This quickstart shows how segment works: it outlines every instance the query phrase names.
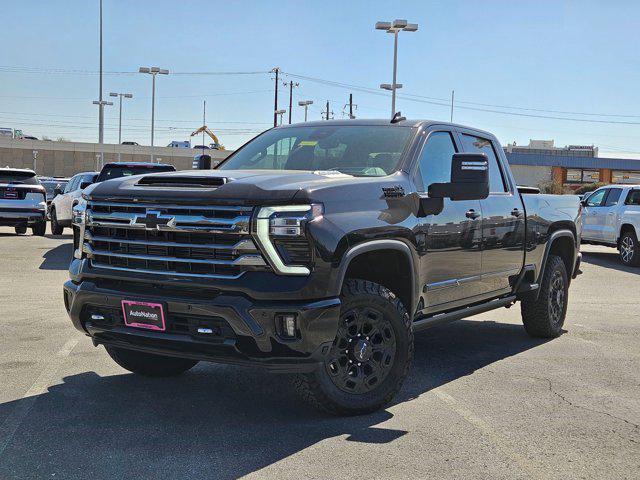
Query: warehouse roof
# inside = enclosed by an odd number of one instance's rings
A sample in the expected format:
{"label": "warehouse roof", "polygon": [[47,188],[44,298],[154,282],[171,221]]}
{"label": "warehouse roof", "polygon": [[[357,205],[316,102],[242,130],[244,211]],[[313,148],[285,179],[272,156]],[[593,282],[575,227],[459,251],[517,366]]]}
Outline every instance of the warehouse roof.
{"label": "warehouse roof", "polygon": [[572,156],[550,155],[515,153],[505,153],[510,164],[517,165],[542,166],[556,166],[568,168],[579,168],[600,169],[604,168],[618,170],[640,170],[640,159],[593,157]]}

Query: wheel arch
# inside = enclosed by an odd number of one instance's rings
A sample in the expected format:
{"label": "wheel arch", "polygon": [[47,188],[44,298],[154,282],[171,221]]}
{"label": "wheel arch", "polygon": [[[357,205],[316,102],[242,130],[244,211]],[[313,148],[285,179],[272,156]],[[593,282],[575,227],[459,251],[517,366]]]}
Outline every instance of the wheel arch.
{"label": "wheel arch", "polygon": [[637,227],[633,224],[628,222],[625,222],[621,224],[617,241],[618,246],[623,235],[628,231],[630,231],[636,234],[636,238],[638,235],[638,231]]}
{"label": "wheel arch", "polygon": [[346,251],[340,263],[337,278],[338,292],[342,289],[345,279],[350,278],[357,278],[365,280],[369,280],[384,286],[396,294],[401,300],[412,317],[415,311],[418,295],[418,284],[415,263],[411,248],[404,241],[387,239],[389,240],[373,240],[358,244]]}
{"label": "wheel arch", "polygon": [[558,255],[563,261],[567,271],[568,279],[572,278],[577,259],[577,246],[575,232],[562,225],[552,231],[549,235],[537,280],[539,285],[544,275],[545,267],[549,255]]}

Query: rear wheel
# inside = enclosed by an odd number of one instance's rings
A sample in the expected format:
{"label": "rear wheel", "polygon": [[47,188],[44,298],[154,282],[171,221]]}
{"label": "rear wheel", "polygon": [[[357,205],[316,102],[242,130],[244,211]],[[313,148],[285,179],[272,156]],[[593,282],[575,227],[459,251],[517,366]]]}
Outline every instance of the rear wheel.
{"label": "rear wheel", "polygon": [[44,220],[37,223],[32,227],[31,226],[32,232],[32,234],[36,236],[44,236],[46,233],[46,221]]}
{"label": "rear wheel", "polygon": [[64,228],[58,222],[55,208],[51,208],[50,214],[51,230],[53,235],[59,235],[63,234]]}
{"label": "rear wheel", "polygon": [[640,246],[636,235],[634,231],[628,230],[621,236],[619,251],[620,258],[623,264],[630,266],[636,266],[640,265]]}
{"label": "rear wheel", "polygon": [[27,230],[27,227],[25,226],[17,226],[19,227],[15,227],[15,233],[18,235],[22,235],[26,234]]}
{"label": "rear wheel", "polygon": [[106,351],[115,362],[125,369],[140,375],[152,377],[168,377],[180,375],[197,364],[198,362],[194,360],[164,356],[114,347],[106,346]]}
{"label": "rear wheel", "polygon": [[396,296],[386,288],[373,282],[361,280],[348,280],[343,288],[341,314],[337,333],[331,349],[325,358],[323,365],[314,372],[297,376],[295,383],[297,389],[304,399],[318,409],[337,415],[354,415],[370,413],[381,408],[390,402],[400,389],[406,377],[413,358],[413,334],[411,321],[404,306]]}
{"label": "rear wheel", "polygon": [[559,256],[549,255],[546,264],[538,298],[534,300],[522,300],[521,305],[521,311],[524,327],[528,334],[534,337],[555,338],[561,334],[566,314],[568,301],[568,277],[565,264]]}

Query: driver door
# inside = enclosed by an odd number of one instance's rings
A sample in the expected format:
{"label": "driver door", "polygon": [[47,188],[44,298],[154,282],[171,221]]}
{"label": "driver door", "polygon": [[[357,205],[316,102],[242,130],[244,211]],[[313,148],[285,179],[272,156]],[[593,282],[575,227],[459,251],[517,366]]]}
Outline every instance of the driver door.
{"label": "driver door", "polygon": [[586,240],[599,241],[603,241],[603,236],[602,231],[603,227],[603,223],[602,219],[604,203],[608,190],[606,187],[592,192],[585,202],[583,213],[583,223],[582,238]]}
{"label": "driver door", "polygon": [[[452,303],[481,293],[481,223],[482,219],[480,201],[476,200],[453,201],[445,197],[443,201],[443,210],[439,213],[420,218],[417,235],[424,239],[420,262],[421,289],[423,294],[424,308],[417,313],[428,314],[454,306]],[[444,129],[428,132],[420,154],[416,172],[414,176],[417,189],[421,195],[425,195],[430,184],[451,182],[452,155],[460,150],[452,131]]]}

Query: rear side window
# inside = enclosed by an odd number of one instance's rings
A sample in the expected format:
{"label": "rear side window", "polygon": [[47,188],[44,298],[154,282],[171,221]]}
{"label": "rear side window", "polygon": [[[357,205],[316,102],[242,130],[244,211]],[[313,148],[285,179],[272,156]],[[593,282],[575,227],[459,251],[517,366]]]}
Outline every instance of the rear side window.
{"label": "rear side window", "polygon": [[452,156],[457,153],[450,133],[443,131],[430,133],[421,153],[419,163],[417,180],[422,182],[422,188],[418,185],[420,191],[426,191],[429,185],[436,183],[447,183],[451,181],[451,174]]}
{"label": "rear side window", "polygon": [[495,152],[491,141],[490,140],[475,136],[466,134],[462,134],[461,137],[465,152],[470,153],[483,153],[487,155],[489,168],[489,190],[494,193],[499,192],[507,192],[506,184]]}
{"label": "rear side window", "polygon": [[622,192],[622,189],[618,188],[610,188],[609,193],[606,198],[604,207],[605,206],[612,206],[617,204],[619,200],[620,196]]}
{"label": "rear side window", "polygon": [[76,188],[76,184],[77,186],[80,177],[78,176],[73,176],[65,188],[64,193],[68,193],[74,191]]}
{"label": "rear side window", "polygon": [[632,190],[628,193],[627,198],[625,204],[628,205],[633,205],[640,206],[640,190]]}

